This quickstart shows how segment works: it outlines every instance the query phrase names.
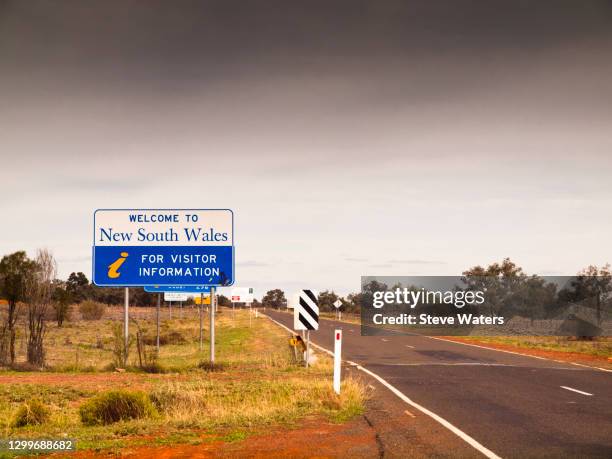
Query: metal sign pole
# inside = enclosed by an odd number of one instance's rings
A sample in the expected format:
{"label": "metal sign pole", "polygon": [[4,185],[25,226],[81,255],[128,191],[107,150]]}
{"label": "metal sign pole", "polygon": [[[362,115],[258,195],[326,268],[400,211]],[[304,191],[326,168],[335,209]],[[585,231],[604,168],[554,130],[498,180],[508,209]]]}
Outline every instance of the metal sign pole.
{"label": "metal sign pole", "polygon": [[307,330],[306,333],[307,338],[306,357],[306,365],[307,369],[309,367],[310,349],[310,330]]}
{"label": "metal sign pole", "polygon": [[200,294],[199,316],[200,321],[199,328],[199,337],[200,351],[202,351],[203,347],[203,306],[204,308],[203,301],[203,293]]}
{"label": "metal sign pole", "polygon": [[170,301],[169,304],[169,318],[171,321],[172,317],[172,301]]}
{"label": "metal sign pole", "polygon": [[211,365],[214,365],[215,359],[215,314],[216,306],[215,291],[215,287],[211,287],[210,298],[210,361]]}
{"label": "metal sign pole", "polygon": [[159,292],[157,298],[156,319],[156,345],[157,351],[159,354],[160,348],[160,315],[161,299],[161,295]]}
{"label": "metal sign pole", "polygon": [[125,345],[124,352],[124,365],[128,364],[127,363],[127,357],[129,338],[129,314],[128,310],[129,306],[129,288],[126,287],[125,290],[124,314],[124,347]]}

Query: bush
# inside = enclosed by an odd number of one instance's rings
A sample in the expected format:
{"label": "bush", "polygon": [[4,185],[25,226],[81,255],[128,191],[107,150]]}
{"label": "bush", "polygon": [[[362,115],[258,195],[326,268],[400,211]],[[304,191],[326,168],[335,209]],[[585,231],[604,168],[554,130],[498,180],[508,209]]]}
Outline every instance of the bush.
{"label": "bush", "polygon": [[[160,345],[175,345],[186,344],[188,341],[186,337],[179,331],[175,330],[168,331],[160,331]],[[146,334],[143,338],[144,344],[149,345],[156,345],[156,334]]]}
{"label": "bush", "polygon": [[13,424],[14,427],[21,427],[33,425],[38,425],[46,423],[49,419],[50,413],[47,407],[37,399],[31,399],[21,405],[16,414]]}
{"label": "bush", "polygon": [[87,300],[82,302],[79,306],[79,310],[83,319],[86,320],[100,320],[103,316],[106,309],[106,305],[91,300]]}
{"label": "bush", "polygon": [[149,398],[143,392],[131,392],[119,390],[102,393],[92,398],[81,405],[79,412],[82,423],[86,425],[107,425],[123,420],[138,419],[155,416],[157,413]]}

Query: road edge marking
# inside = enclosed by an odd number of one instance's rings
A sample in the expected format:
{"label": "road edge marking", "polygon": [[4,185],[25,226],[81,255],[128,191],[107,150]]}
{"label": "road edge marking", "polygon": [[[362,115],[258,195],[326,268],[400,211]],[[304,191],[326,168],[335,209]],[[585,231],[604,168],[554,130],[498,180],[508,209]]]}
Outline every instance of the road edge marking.
{"label": "road edge marking", "polygon": [[584,395],[589,396],[593,396],[593,394],[576,389],[566,386],[559,386],[562,388],[566,390],[578,393]]}
{"label": "road edge marking", "polygon": [[[358,364],[351,361],[346,362],[374,378],[399,398],[406,403],[432,418],[446,428],[463,440],[486,457],[490,459],[502,459],[497,455],[470,436],[443,418],[417,403],[413,401],[399,390],[378,375]],[[273,322],[293,334],[295,332],[266,314],[265,316]],[[333,352],[326,349],[321,346],[311,342],[311,345],[333,356]]]}
{"label": "road edge marking", "polygon": [[438,337],[420,335],[431,339],[468,346],[475,347],[488,350],[512,354],[522,356],[529,357],[541,360],[545,360],[558,363],[569,364],[586,368],[594,370],[598,370],[606,372],[612,372],[612,369],[608,369],[572,362],[560,361],[544,357],[521,353],[519,352],[501,349],[499,349],[471,343],[467,343],[459,341],[450,340]]}

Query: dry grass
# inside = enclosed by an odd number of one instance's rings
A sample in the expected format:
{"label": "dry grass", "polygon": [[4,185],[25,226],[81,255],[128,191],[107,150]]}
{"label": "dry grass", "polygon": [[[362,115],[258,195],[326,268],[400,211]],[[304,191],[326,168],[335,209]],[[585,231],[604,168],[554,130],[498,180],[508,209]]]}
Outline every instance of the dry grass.
{"label": "dry grass", "polygon": [[[0,437],[29,438],[48,436],[64,436],[77,439],[80,448],[120,448],[127,443],[136,444],[139,435],[152,435],[162,441],[178,441],[190,432],[215,432],[217,428],[225,435],[260,425],[289,424],[311,415],[323,416],[333,421],[343,421],[361,412],[366,394],[359,382],[348,379],[344,381],[342,395],[338,397],[332,390],[332,362],[328,356],[319,354],[317,364],[308,369],[294,364],[288,343],[288,334],[264,317],[249,320],[248,311],[223,310],[218,316],[216,349],[219,368],[209,372],[205,368],[209,356],[208,327],[204,332],[204,349],[199,349],[198,311],[184,310],[182,319],[176,310],[171,321],[168,312],[164,310],[162,332],[181,335],[180,343],[162,345],[158,363],[164,368],[165,374],[153,375],[138,373],[110,373],[105,370],[112,361],[112,328],[120,316],[120,309],[107,311],[106,320],[72,322],[61,328],[51,324],[47,338],[47,356],[52,372],[0,372],[5,381],[0,385]],[[107,426],[86,426],[81,423],[78,408],[101,391],[119,388],[143,391],[158,408],[159,416],[149,419],[126,420]],[[43,424],[17,428],[11,423],[23,402],[32,398],[43,399],[50,409],[49,420]],[[135,333],[138,327],[149,336],[155,332],[155,309],[133,309],[135,320],[130,329]],[[130,361],[135,364],[135,353],[133,348]]]}
{"label": "dry grass", "polygon": [[365,393],[362,385],[351,379],[345,380],[340,396],[334,393],[328,380],[291,377],[286,379],[268,380],[234,381],[221,384],[210,379],[202,378],[187,382],[172,382],[159,387],[150,396],[159,410],[170,420],[180,426],[200,427],[241,425],[248,426],[275,423],[292,423],[308,414],[322,414],[333,420],[343,420],[361,412],[365,398]]}

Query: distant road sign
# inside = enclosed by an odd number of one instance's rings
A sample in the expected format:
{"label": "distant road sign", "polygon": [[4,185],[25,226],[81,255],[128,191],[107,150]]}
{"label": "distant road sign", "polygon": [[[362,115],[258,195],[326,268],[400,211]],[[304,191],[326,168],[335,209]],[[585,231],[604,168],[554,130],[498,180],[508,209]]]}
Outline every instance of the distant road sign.
{"label": "distant road sign", "polygon": [[100,286],[228,286],[234,284],[234,261],[233,212],[228,209],[99,209],[94,214],[93,269],[93,282]]}
{"label": "distant road sign", "polygon": [[187,301],[189,297],[189,295],[185,293],[169,292],[164,292],[164,301]]}
{"label": "distant road sign", "polygon": [[333,304],[336,309],[337,307],[337,309],[341,307],[342,306],[342,302],[340,300],[336,300]]}
{"label": "distant road sign", "polygon": [[210,299],[210,295],[205,295],[207,296],[203,296],[203,303],[201,301],[200,296],[195,296],[194,299],[194,303],[197,305],[203,304],[205,305],[210,305],[211,303]]}
{"label": "distant road sign", "polygon": [[230,298],[232,302],[237,303],[252,303],[254,299],[253,288],[246,288],[243,287],[239,288],[232,288]]}
{"label": "distant road sign", "polygon": [[165,287],[157,286],[145,286],[144,288],[145,292],[154,293],[174,292],[187,293],[209,293],[211,288],[210,286],[163,286]]}
{"label": "distant road sign", "polygon": [[294,314],[294,330],[318,330],[319,322],[318,294],[312,290],[301,290],[299,293],[299,302],[295,305]]}

